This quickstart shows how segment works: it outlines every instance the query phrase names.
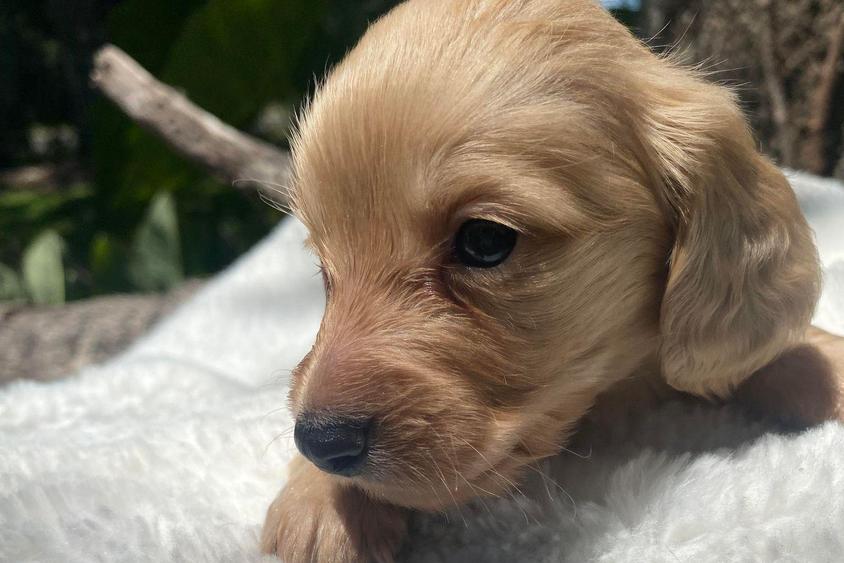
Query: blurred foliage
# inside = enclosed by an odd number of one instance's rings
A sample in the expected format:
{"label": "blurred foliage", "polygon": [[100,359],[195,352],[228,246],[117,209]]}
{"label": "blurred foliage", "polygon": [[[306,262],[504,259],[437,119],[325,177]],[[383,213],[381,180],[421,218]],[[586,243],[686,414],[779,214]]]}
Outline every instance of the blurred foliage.
{"label": "blurred foliage", "polygon": [[21,301],[26,298],[26,294],[19,276],[17,272],[4,264],[0,263],[0,301],[8,301],[12,302]]}
{"label": "blurred foliage", "polygon": [[155,196],[136,234],[129,263],[129,275],[136,288],[148,291],[167,289],[174,286],[183,280],[183,271],[180,251],[179,230],[175,206],[172,196],[165,191]]}
{"label": "blurred foliage", "polygon": [[62,304],[65,299],[65,276],[62,256],[64,249],[64,240],[53,230],[46,230],[39,235],[26,249],[23,255],[22,266],[22,276],[27,296],[36,304]]}
{"label": "blurred foliage", "polygon": [[221,269],[268,232],[280,217],[256,196],[250,198],[218,182],[178,156],[156,138],[139,128],[87,86],[91,55],[106,40],[124,49],[158,78],[184,91],[192,100],[234,126],[283,145],[290,116],[318,77],[350,48],[368,24],[398,1],[258,0],[5,0],[0,5],[0,77],[0,173],[26,165],[51,166],[70,164],[74,175],[21,187],[0,179],[0,299],[53,303],[109,292],[166,290],[186,277],[204,276]]}

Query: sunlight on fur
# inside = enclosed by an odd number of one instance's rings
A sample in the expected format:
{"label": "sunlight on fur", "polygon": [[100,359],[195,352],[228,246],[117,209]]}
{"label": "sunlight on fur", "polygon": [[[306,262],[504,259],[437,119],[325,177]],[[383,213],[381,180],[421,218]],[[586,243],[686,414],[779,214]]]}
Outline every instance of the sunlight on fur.
{"label": "sunlight on fur", "polygon": [[[289,482],[268,511],[262,546],[287,561],[391,561],[404,536],[406,509],[443,510],[478,496],[507,494],[531,464],[559,452],[599,396],[630,376],[656,374],[673,389],[722,400],[750,376],[802,342],[819,292],[819,269],[811,233],[781,172],[761,154],[731,93],[647,49],[605,11],[589,0],[410,0],[374,24],[355,49],[328,76],[301,117],[294,145],[294,211],[310,230],[310,245],[321,260],[329,300],[315,346],[295,371],[289,403],[297,421],[297,445],[326,472],[303,458],[294,461]],[[511,252],[495,267],[469,267],[455,255],[455,236],[469,220],[482,220],[517,238]],[[841,406],[836,402],[822,417],[837,417]],[[326,461],[324,449],[340,447],[346,448]],[[829,395],[839,396],[835,377]]]}

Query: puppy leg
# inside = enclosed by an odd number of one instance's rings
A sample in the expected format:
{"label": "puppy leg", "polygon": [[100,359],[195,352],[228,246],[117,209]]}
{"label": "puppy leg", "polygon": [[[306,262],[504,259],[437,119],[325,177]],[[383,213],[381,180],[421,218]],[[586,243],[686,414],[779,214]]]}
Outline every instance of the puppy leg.
{"label": "puppy leg", "polygon": [[375,561],[379,563],[391,563],[406,534],[406,511],[371,498],[355,487],[342,485],[299,456],[291,462],[289,480],[268,509],[261,539],[262,552],[277,553],[285,563],[345,563]]}
{"label": "puppy leg", "polygon": [[804,343],[786,352],[776,360],[755,373],[736,390],[736,398],[758,414],[776,418],[791,426],[806,427],[834,419],[844,420],[844,339],[811,326]]}

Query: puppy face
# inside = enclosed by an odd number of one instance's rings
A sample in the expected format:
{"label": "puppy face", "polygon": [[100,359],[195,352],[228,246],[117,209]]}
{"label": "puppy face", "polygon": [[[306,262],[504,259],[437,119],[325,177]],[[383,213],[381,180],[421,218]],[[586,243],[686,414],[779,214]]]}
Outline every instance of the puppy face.
{"label": "puppy face", "polygon": [[[394,504],[434,510],[479,494],[495,494],[512,484],[525,464],[555,453],[598,394],[644,365],[664,363],[666,306],[681,231],[695,231],[684,223],[698,175],[712,166],[690,142],[709,143],[715,128],[724,127],[740,139],[723,149],[750,159],[748,175],[766,171],[729,96],[655,58],[607,14],[587,0],[421,1],[406,3],[373,26],[360,44],[328,78],[305,113],[294,143],[295,211],[310,230],[309,243],[321,260],[328,300],[316,344],[294,373],[291,400],[299,448],[317,465]],[[671,120],[694,108],[707,108],[682,127]],[[801,308],[794,323],[807,315]]]}

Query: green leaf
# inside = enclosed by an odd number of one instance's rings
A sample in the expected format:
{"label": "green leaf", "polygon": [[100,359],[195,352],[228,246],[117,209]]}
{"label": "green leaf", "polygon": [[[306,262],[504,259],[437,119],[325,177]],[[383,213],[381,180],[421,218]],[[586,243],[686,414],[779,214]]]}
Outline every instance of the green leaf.
{"label": "green leaf", "polygon": [[137,288],[146,291],[168,290],[183,281],[183,274],[178,221],[175,204],[171,195],[166,192],[159,192],[153,199],[142,222],[138,228],[133,243],[129,267],[129,278]]}
{"label": "green leaf", "polygon": [[12,268],[0,263],[0,302],[5,301],[16,301],[23,300],[27,297],[19,276]]}
{"label": "green leaf", "polygon": [[62,259],[64,243],[60,235],[52,230],[45,230],[24,250],[22,266],[24,285],[32,301],[37,304],[62,304],[65,300],[65,274]]}

